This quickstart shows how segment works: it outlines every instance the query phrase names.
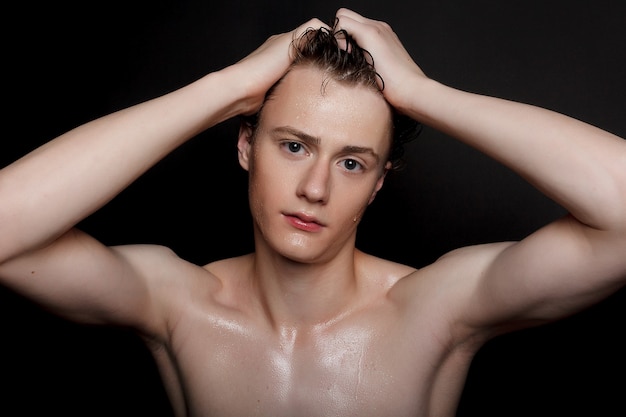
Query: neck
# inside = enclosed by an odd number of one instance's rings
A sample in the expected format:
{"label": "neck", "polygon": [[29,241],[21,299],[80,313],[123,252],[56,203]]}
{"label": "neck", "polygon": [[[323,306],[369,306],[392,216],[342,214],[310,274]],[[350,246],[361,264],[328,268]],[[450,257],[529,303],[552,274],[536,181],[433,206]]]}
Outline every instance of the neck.
{"label": "neck", "polygon": [[353,306],[357,296],[358,283],[355,271],[355,262],[356,250],[352,249],[335,257],[331,261],[322,263],[298,263],[276,254],[269,255],[257,250],[254,261],[253,272],[256,287],[265,310],[272,325],[278,328],[314,326],[331,322],[346,313]]}

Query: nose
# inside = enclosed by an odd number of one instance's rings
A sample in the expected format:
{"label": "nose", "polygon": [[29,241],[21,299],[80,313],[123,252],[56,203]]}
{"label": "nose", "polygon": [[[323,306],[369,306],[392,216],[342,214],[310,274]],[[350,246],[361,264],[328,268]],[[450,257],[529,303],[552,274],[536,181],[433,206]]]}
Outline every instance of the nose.
{"label": "nose", "polygon": [[299,197],[305,198],[309,201],[315,203],[326,203],[330,194],[331,182],[330,167],[328,161],[321,160],[317,160],[308,167],[301,179],[299,183],[297,192]]}

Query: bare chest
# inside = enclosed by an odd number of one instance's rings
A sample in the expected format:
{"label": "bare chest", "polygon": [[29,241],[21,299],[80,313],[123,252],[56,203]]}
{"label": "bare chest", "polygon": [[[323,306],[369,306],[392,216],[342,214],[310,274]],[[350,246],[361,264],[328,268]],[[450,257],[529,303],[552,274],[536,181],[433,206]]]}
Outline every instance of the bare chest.
{"label": "bare chest", "polygon": [[428,415],[431,405],[432,389],[446,360],[446,356],[436,343],[425,339],[421,342],[409,337],[403,337],[404,330],[401,325],[371,325],[364,327],[357,323],[317,332],[299,332],[293,329],[280,332],[265,332],[246,324],[225,321],[220,323],[195,323],[188,329],[189,335],[175,344],[177,361],[176,368],[190,415],[215,416],[235,415],[240,416],[378,416],[382,415],[409,416]]}

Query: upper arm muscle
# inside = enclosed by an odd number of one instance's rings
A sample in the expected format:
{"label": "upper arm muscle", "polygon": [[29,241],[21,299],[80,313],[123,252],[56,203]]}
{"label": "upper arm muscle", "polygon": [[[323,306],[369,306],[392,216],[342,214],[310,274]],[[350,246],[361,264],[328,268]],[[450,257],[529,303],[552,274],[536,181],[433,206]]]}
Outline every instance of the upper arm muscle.
{"label": "upper arm muscle", "polygon": [[143,271],[135,266],[132,258],[127,257],[123,248],[112,249],[101,244],[89,236],[77,230],[73,229],[45,247],[6,262],[0,266],[0,278],[4,284],[56,313],[72,319],[85,322],[118,324],[139,326],[150,304],[150,294],[146,277],[141,275]]}
{"label": "upper arm muscle", "polygon": [[520,323],[558,319],[574,313],[598,301],[620,287],[626,277],[626,242],[615,234],[590,228],[568,216],[541,229],[520,242],[503,248],[485,265],[485,269],[478,275],[472,298],[469,302],[473,318],[478,325],[495,325],[505,323]]}

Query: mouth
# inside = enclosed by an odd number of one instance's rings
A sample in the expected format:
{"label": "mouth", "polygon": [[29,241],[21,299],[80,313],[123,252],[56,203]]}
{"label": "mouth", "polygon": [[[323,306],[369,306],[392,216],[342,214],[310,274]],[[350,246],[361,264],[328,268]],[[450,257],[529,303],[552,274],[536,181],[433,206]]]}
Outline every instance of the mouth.
{"label": "mouth", "polygon": [[311,232],[316,232],[321,230],[325,225],[315,217],[304,213],[284,213],[283,215],[287,222],[294,227],[300,230]]}

